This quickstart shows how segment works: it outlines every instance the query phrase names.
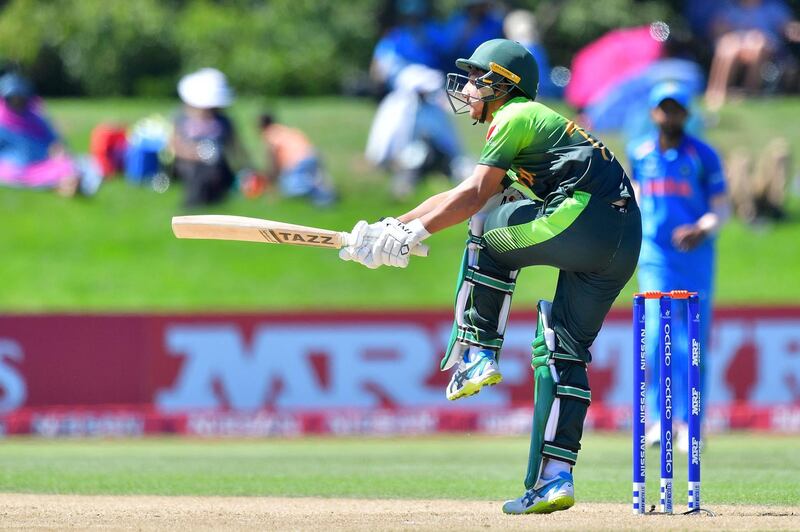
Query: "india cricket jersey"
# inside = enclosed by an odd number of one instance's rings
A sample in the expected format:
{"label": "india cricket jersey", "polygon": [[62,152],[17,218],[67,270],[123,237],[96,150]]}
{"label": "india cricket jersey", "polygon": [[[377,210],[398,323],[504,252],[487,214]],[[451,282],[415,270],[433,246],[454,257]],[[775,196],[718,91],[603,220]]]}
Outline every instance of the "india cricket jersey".
{"label": "india cricket jersey", "polygon": [[719,158],[711,147],[693,136],[685,135],[678,147],[664,151],[659,148],[657,134],[633,144],[629,154],[633,179],[640,184],[639,201],[643,222],[643,242],[640,262],[674,266],[689,265],[693,272],[711,266],[713,259],[713,239],[707,239],[691,252],[680,251],[672,244],[672,233],[678,226],[695,223],[700,217],[711,210],[711,197],[725,192],[726,187]]}
{"label": "india cricket jersey", "polygon": [[496,111],[487,134],[487,139],[478,164],[507,169],[508,175],[503,186],[516,188],[531,199],[543,199],[558,189],[588,192],[593,196],[612,201],[630,197],[628,181],[624,171],[612,152],[599,141],[576,124],[541,103],[518,97],[510,100]]}
{"label": "india cricket jersey", "polygon": [[[681,251],[672,244],[672,233],[678,226],[694,223],[711,208],[711,198],[725,191],[725,181],[718,156],[711,147],[696,138],[686,135],[676,148],[662,151],[658,142],[658,133],[632,143],[628,156],[632,170],[632,178],[639,183],[640,190],[638,200],[642,214],[643,238],[638,273],[640,290],[671,290],[677,288],[697,291],[700,297],[701,345],[707,345],[712,318],[713,281],[714,275],[714,238],[706,239],[692,251]],[[677,368],[685,367],[689,356],[687,346],[686,306],[672,302],[673,332],[672,364]],[[688,419],[686,372],[673,372],[673,418],[684,421]],[[650,411],[656,416],[659,408],[657,379],[651,379],[648,385],[647,398]],[[649,331],[659,326],[658,302],[648,302],[647,325]],[[648,335],[648,367],[656,367],[658,347],[656,335]]]}

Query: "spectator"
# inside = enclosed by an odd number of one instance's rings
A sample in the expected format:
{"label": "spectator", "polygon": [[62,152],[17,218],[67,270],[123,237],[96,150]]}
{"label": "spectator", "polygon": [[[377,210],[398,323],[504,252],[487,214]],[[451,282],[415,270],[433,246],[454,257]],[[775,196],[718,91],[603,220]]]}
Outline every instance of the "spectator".
{"label": "spectator", "polygon": [[366,157],[370,162],[393,173],[391,189],[395,199],[404,200],[409,197],[424,174],[430,171],[440,171],[447,175],[454,184],[460,182],[472,170],[472,162],[464,157],[457,132],[444,107],[444,77],[441,72],[419,65],[408,65],[397,77],[394,90],[383,99],[374,118],[367,142]]}
{"label": "spectator", "polygon": [[330,177],[326,171],[315,148],[305,134],[298,129],[277,123],[271,114],[263,114],[260,118],[261,137],[267,149],[272,168],[266,175],[268,188],[277,183],[282,194],[288,197],[307,197],[316,205],[330,205],[336,201],[336,195]]}
{"label": "spectator", "polygon": [[392,89],[396,77],[402,69],[410,64],[420,64],[433,69],[441,70],[442,64],[440,54],[444,41],[441,27],[430,18],[431,6],[429,0],[395,0],[395,11],[398,17],[397,24],[390,28],[378,42],[374,50],[370,73],[373,80],[380,88],[379,92],[383,94]]}
{"label": "spectator", "polygon": [[564,91],[551,80],[551,69],[547,51],[541,43],[535,15],[527,10],[520,9],[512,11],[506,15],[503,21],[503,31],[507,38],[518,42],[531,52],[539,66],[539,87],[538,96],[542,98],[560,98]]}
{"label": "spectator", "polygon": [[751,223],[766,220],[781,221],[785,216],[786,193],[789,186],[792,164],[790,147],[786,138],[778,137],[769,141],[753,167],[751,157],[743,147],[732,151],[728,161],[731,200],[735,214],[744,221]]}
{"label": "spectator", "polygon": [[42,112],[41,101],[35,96],[33,87],[29,81],[17,73],[7,73],[0,78],[0,184],[17,187],[50,188],[65,196],[72,196],[79,192],[88,195],[93,194],[99,186],[102,178],[90,165],[69,156],[55,131]]}
{"label": "spectator", "polygon": [[[658,127],[657,132],[633,144],[629,158],[642,212],[643,239],[638,270],[639,285],[641,291],[684,289],[699,292],[701,313],[701,344],[707,349],[712,318],[711,311],[715,257],[715,235],[728,216],[726,186],[719,158],[713,148],[684,132],[690,101],[690,93],[677,83],[665,82],[653,88],[650,97],[651,117]],[[688,417],[686,373],[674,372],[673,377],[673,415],[676,420],[676,444],[679,450],[688,451],[688,434],[686,424]],[[686,312],[685,305],[673,304],[673,367],[685,367],[688,361]],[[648,388],[648,402],[653,415],[648,419],[658,419],[657,335],[648,335],[648,366],[651,372]],[[657,307],[646,312],[648,330],[657,330],[659,315]],[[648,432],[648,441],[652,444],[659,440],[659,426],[654,424]],[[647,303],[658,305],[655,299]],[[705,370],[701,366],[701,380]]]}
{"label": "spectator", "polygon": [[732,3],[736,0],[684,0],[682,8],[682,13],[692,33],[700,39],[708,42],[713,41],[713,23],[721,12],[730,8]]}
{"label": "spectator", "polygon": [[444,42],[447,43],[445,55],[442,59],[444,65],[452,65],[459,57],[467,57],[483,42],[503,36],[503,19],[492,0],[461,0],[461,9],[456,10],[445,23],[443,27]]}
{"label": "spectator", "polygon": [[782,0],[737,0],[727,9],[718,12],[712,23],[712,33],[716,42],[706,94],[706,102],[710,109],[717,110],[723,105],[726,99],[729,85],[735,82],[739,69],[743,70],[743,81],[745,89],[752,93],[760,89],[764,81],[765,66],[770,62],[783,65],[788,58],[786,42],[800,42],[800,23],[792,19],[792,13]]}
{"label": "spectator", "polygon": [[223,73],[213,68],[205,68],[181,78],[178,87],[178,93],[184,105],[174,118],[174,129],[171,141],[171,147],[175,155],[174,171],[176,178],[184,183],[184,204],[188,207],[218,203],[224,200],[235,183],[235,177],[231,165],[233,160],[240,161],[247,160],[231,122],[222,110],[233,102],[233,93]]}

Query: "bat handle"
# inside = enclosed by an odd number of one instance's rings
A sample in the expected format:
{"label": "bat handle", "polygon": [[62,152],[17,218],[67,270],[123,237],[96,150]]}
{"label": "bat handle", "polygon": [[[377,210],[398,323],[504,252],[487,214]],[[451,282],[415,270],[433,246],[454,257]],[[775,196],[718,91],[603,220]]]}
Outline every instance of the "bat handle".
{"label": "bat handle", "polygon": [[429,253],[429,246],[422,244],[418,244],[413,248],[411,250],[411,254],[417,256],[423,257],[427,257]]}

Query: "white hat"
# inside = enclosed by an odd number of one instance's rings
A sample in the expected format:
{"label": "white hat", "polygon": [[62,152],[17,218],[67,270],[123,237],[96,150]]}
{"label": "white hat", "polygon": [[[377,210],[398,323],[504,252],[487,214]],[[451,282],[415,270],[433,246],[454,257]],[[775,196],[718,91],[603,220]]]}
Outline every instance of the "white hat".
{"label": "white hat", "polygon": [[443,74],[439,71],[430,68],[420,64],[410,64],[402,69],[398,74],[394,83],[395,90],[418,92],[424,94],[434,93],[443,89],[445,79]]}
{"label": "white hat", "polygon": [[524,45],[539,43],[540,39],[536,17],[532,12],[522,9],[509,12],[505,17],[503,23],[503,27],[504,33],[507,38],[521,43]]}
{"label": "white hat", "polygon": [[205,68],[185,76],[178,82],[178,94],[183,102],[193,107],[205,109],[229,106],[233,100],[233,91],[229,86],[225,75],[217,69],[211,68]]}

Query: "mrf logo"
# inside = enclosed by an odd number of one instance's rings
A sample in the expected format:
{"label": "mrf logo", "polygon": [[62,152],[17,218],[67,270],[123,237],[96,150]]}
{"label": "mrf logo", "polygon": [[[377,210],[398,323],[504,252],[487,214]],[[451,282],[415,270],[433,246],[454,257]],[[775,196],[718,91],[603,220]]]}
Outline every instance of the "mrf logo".
{"label": "mrf logo", "polygon": [[693,436],[691,442],[690,448],[691,464],[694,465],[700,465],[700,443],[699,439]]}
{"label": "mrf logo", "polygon": [[235,410],[257,409],[269,406],[289,408],[385,407],[435,403],[440,400],[440,390],[425,388],[424,383],[435,355],[431,340],[421,327],[394,323],[366,328],[362,325],[324,326],[283,325],[256,329],[249,343],[236,325],[181,325],[167,328],[165,338],[168,355],[185,358],[179,373],[170,388],[157,393],[155,401],[160,409],[170,411],[229,407]]}

